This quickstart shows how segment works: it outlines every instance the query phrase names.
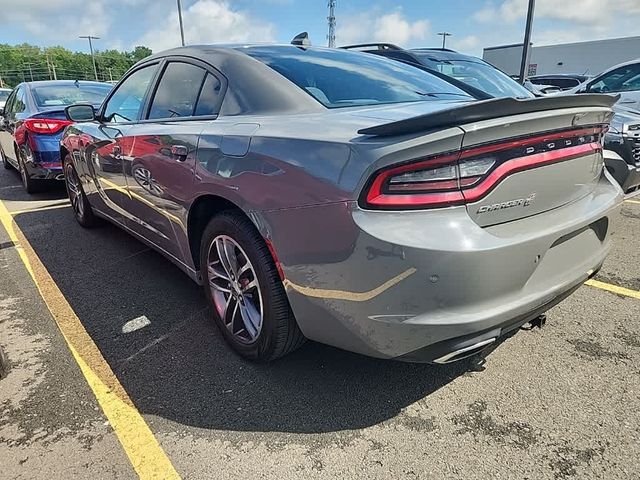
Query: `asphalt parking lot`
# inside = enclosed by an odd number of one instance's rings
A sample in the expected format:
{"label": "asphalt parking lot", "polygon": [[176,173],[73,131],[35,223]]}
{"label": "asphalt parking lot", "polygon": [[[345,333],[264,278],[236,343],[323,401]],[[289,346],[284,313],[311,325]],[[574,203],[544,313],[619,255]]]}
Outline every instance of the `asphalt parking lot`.
{"label": "asphalt parking lot", "polygon": [[446,478],[583,479],[637,479],[640,472],[640,200],[625,201],[614,249],[597,278],[599,287],[587,285],[549,312],[545,328],[522,331],[501,344],[488,358],[484,371],[469,371],[461,363],[442,367],[375,360],[312,343],[272,365],[253,365],[232,354],[208,317],[200,289],[167,260],[111,225],[85,231],[76,225],[62,188],[34,196],[25,195],[15,171],[0,173],[0,216],[12,217],[18,233],[0,228],[0,340],[10,360],[9,374],[0,381],[0,461],[2,478],[76,478],[212,478],[285,479],[301,478],[434,479]]}

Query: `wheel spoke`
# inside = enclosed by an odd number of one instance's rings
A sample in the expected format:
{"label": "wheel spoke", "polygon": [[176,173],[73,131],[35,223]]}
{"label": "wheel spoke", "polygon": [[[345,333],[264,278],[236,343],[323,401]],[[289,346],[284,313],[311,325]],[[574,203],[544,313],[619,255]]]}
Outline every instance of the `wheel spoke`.
{"label": "wheel spoke", "polygon": [[257,281],[254,279],[247,284],[242,287],[242,292],[245,293],[254,288],[258,286]]}
{"label": "wheel spoke", "polygon": [[224,269],[227,274],[228,278],[232,277],[233,270],[232,270],[230,265],[229,265],[225,247],[224,246],[224,238],[220,237],[216,239],[215,244],[218,256],[220,263]]}
{"label": "wheel spoke", "polygon": [[255,309],[250,302],[245,301],[245,302],[239,304],[240,308],[241,317],[246,331],[249,335],[252,340],[257,336],[259,325],[260,319],[260,315]]}
{"label": "wheel spoke", "polygon": [[210,282],[210,287],[220,292],[227,294],[231,294],[231,290],[220,285],[216,283],[215,282],[216,279],[211,279]]}
{"label": "wheel spoke", "polygon": [[232,296],[230,296],[227,302],[224,314],[224,322],[226,326],[230,333],[234,334],[234,328],[235,318],[237,314],[239,304],[236,299]]}
{"label": "wheel spoke", "polygon": [[211,277],[215,277],[219,278],[228,282],[230,280],[225,270],[221,271],[215,268],[214,264],[217,263],[222,263],[219,261],[215,261],[217,262],[210,263],[208,269],[210,279]]}
{"label": "wheel spoke", "polygon": [[232,242],[223,240],[222,244],[226,262],[230,269],[229,273],[234,275],[233,277],[238,278],[237,258],[235,252],[235,247]]}

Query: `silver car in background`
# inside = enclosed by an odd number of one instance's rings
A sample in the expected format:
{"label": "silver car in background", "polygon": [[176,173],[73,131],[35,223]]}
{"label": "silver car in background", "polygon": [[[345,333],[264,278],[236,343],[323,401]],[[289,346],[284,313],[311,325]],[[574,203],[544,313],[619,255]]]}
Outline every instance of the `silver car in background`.
{"label": "silver car in background", "polygon": [[610,248],[611,229],[623,194],[603,168],[601,137],[611,118],[614,96],[590,95],[519,100],[508,98],[478,101],[446,81],[417,68],[372,55],[335,49],[252,45],[233,47],[183,47],[151,56],[134,66],[95,113],[87,104],[67,107],[68,119],[79,122],[67,128],[61,148],[68,190],[78,223],[87,227],[104,217],[163,253],[202,286],[212,309],[212,316],[229,344],[244,357],[262,362],[275,359],[299,347],[306,338],[374,357],[444,363],[471,356],[556,304],[598,271]]}

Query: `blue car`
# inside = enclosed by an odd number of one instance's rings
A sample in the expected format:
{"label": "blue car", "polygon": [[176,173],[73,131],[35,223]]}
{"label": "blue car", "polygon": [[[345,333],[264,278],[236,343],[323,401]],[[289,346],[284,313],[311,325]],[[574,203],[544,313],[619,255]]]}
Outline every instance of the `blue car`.
{"label": "blue car", "polygon": [[39,191],[46,181],[64,179],[59,150],[59,142],[65,127],[71,123],[65,118],[64,107],[76,103],[88,103],[98,107],[113,87],[109,84],[98,82],[63,80],[57,81],[41,81],[21,83],[12,91],[3,108],[0,108],[0,157],[5,168],[15,168],[20,172],[23,184],[28,193]]}

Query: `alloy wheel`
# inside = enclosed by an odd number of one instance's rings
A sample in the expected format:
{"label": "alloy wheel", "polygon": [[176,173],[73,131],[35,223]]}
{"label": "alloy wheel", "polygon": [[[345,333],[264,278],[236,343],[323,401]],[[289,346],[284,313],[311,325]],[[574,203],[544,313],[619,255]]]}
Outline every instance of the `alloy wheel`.
{"label": "alloy wheel", "polygon": [[74,211],[79,218],[82,218],[84,214],[84,203],[82,197],[82,192],[79,179],[72,165],[68,164],[67,163],[65,175],[69,197]]}
{"label": "alloy wheel", "polygon": [[215,307],[227,330],[240,342],[246,344],[254,343],[259,337],[263,323],[263,301],[257,276],[254,268],[245,252],[234,239],[226,235],[219,235],[213,239],[209,247],[207,257],[207,274],[210,292]]}

